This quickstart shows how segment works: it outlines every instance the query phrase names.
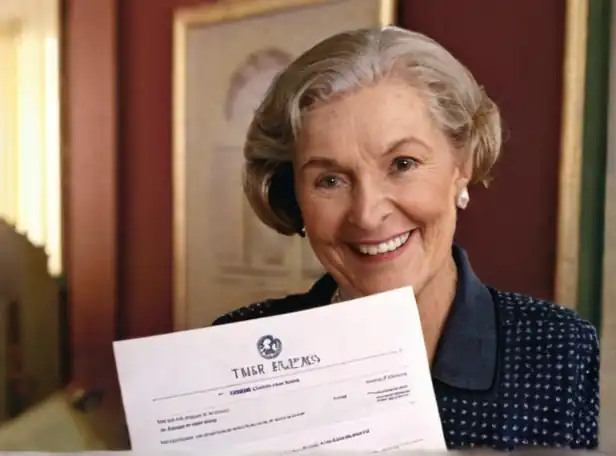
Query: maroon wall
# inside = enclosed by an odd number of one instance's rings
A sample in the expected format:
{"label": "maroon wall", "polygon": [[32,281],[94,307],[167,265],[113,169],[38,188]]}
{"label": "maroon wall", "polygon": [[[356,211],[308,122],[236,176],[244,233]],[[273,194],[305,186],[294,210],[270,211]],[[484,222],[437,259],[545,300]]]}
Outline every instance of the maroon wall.
{"label": "maroon wall", "polygon": [[[501,107],[509,130],[509,135],[495,181],[489,191],[473,190],[470,208],[462,217],[459,229],[459,240],[469,250],[473,264],[485,281],[501,287],[549,298],[553,296],[562,57],[565,2],[561,0],[523,1],[467,0],[458,2],[449,0],[400,0],[400,21],[403,26],[425,32],[443,43],[471,68]],[[120,184],[119,249],[119,288],[120,316],[123,335],[132,337],[164,332],[172,330],[172,236],[171,123],[172,20],[174,8],[202,3],[195,0],[122,0],[119,4],[119,82],[121,106],[119,113],[119,180]]]}
{"label": "maroon wall", "polygon": [[64,3],[63,30],[63,102],[66,109],[63,130],[65,153],[63,165],[63,236],[66,242],[64,251],[68,284],[71,369],[71,378],[77,388],[85,388],[107,386],[115,383],[115,375],[111,342],[116,336],[117,324],[117,189],[116,168],[117,110],[116,95],[117,79],[116,30],[117,2],[113,0],[91,0],[86,2],[74,0]]}
{"label": "maroon wall", "polygon": [[122,332],[125,336],[134,337],[171,331],[173,327],[172,240],[172,30],[174,9],[206,3],[198,0],[121,0],[119,4],[119,37],[121,45],[119,55],[121,109],[119,119],[120,124],[119,159],[120,199],[120,312]]}
{"label": "maroon wall", "polygon": [[466,64],[500,107],[507,127],[507,137],[501,161],[496,170],[495,179],[488,190],[471,190],[471,204],[460,220],[457,241],[468,250],[474,268],[485,282],[506,290],[522,292],[549,299],[553,299],[556,245],[558,178],[565,12],[566,2],[561,0],[521,1],[467,0],[457,2],[449,0],[400,0],[400,22],[404,27],[426,33],[440,42]]}

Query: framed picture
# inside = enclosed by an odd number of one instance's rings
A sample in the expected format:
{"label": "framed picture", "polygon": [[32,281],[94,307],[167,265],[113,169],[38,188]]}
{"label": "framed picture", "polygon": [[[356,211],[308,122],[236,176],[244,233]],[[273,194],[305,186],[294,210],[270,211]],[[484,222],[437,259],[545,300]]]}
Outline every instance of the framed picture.
{"label": "framed picture", "polygon": [[326,37],[345,30],[394,24],[395,0],[228,0],[176,12],[174,28],[174,325],[177,330],[207,326],[218,316],[236,308],[267,298],[306,291],[323,272],[306,239],[282,236],[262,224],[252,212],[242,192],[243,145],[248,126],[257,107],[274,77],[299,55]]}

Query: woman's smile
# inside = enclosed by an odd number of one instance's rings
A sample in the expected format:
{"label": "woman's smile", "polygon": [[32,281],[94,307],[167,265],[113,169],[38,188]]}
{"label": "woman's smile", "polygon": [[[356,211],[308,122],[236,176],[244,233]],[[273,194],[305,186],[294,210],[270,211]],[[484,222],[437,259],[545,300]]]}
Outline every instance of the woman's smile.
{"label": "woman's smile", "polygon": [[368,263],[388,261],[396,258],[404,252],[410,243],[409,241],[416,229],[414,229],[385,239],[380,241],[376,240],[363,240],[359,242],[347,244],[356,257]]}

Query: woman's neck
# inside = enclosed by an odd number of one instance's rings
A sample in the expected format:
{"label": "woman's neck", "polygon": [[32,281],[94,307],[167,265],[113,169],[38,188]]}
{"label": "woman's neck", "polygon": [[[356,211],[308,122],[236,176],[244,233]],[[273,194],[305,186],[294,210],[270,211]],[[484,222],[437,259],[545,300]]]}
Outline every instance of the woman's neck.
{"label": "woman's neck", "polygon": [[457,269],[453,257],[449,257],[446,263],[438,273],[417,293],[416,297],[421,324],[428,357],[430,364],[432,364],[443,329],[455,297],[457,280]]}
{"label": "woman's neck", "polygon": [[[453,257],[449,257],[442,269],[416,294],[416,299],[425,343],[428,357],[430,365],[434,358],[444,325],[455,297],[457,278],[457,269]],[[337,302],[353,299],[353,295],[342,289],[338,289],[332,301]]]}

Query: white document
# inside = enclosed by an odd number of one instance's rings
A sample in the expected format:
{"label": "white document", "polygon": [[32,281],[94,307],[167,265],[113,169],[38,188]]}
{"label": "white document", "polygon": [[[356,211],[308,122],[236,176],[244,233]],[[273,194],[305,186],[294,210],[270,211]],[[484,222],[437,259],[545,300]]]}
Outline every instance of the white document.
{"label": "white document", "polygon": [[133,450],[154,450],[197,449],[232,455],[311,453],[318,451],[384,452],[392,449],[439,450],[446,449],[413,290],[409,287],[359,299],[279,316],[114,343],[114,350],[127,421]]}

